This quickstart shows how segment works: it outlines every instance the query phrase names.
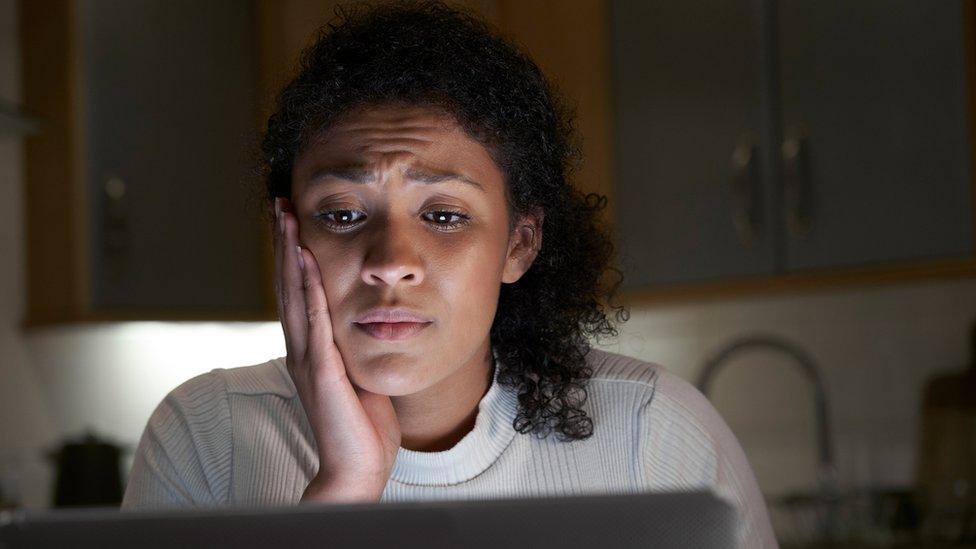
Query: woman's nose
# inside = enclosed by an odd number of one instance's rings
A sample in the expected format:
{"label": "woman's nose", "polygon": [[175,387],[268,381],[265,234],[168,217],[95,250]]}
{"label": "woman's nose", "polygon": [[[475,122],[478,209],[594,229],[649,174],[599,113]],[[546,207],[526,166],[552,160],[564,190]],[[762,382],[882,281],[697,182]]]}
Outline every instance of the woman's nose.
{"label": "woman's nose", "polygon": [[404,230],[399,229],[387,223],[386,226],[377,230],[370,240],[363,265],[361,277],[368,285],[384,285],[395,286],[399,284],[416,286],[422,282],[424,277],[424,270],[420,257],[417,252],[415,240]]}

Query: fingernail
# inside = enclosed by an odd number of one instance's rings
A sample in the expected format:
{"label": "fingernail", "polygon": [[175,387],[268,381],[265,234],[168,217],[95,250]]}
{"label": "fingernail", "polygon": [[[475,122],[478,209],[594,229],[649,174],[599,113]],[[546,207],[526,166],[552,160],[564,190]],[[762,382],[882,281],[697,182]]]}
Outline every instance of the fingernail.
{"label": "fingernail", "polygon": [[280,202],[281,198],[279,197],[275,197],[274,202],[275,212],[276,216],[280,216],[281,209]]}
{"label": "fingernail", "polygon": [[296,245],[296,249],[298,254],[298,261],[300,268],[300,269],[304,270],[304,263],[302,251],[301,246]]}

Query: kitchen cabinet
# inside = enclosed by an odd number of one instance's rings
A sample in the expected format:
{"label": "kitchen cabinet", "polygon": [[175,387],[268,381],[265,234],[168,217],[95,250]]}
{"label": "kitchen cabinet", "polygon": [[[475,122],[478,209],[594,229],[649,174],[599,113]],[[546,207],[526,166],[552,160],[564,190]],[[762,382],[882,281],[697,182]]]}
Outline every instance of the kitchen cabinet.
{"label": "kitchen cabinet", "polygon": [[[615,102],[614,140],[617,168],[614,180],[622,247],[634,261],[624,273],[627,286],[766,273],[774,268],[771,241],[767,238],[755,239],[750,233],[748,218],[766,218],[760,188],[758,169],[760,97],[757,31],[749,0],[687,1],[612,1],[613,98]],[[734,205],[730,187],[732,154],[737,145],[743,154],[751,157],[742,180],[740,204]],[[741,208],[742,233],[734,230],[732,209]]]}
{"label": "kitchen cabinet", "polygon": [[779,22],[784,145],[794,156],[784,155],[783,188],[796,188],[797,198],[783,203],[787,217],[786,266],[790,271],[914,258],[960,257],[973,251],[973,233],[971,84],[962,3],[958,1],[937,2],[876,0],[832,1],[783,1]]}
{"label": "kitchen cabinet", "polygon": [[23,6],[25,97],[32,109],[48,121],[44,132],[26,141],[26,175],[29,209],[29,323],[100,319],[211,318],[231,319],[272,318],[265,256],[265,235],[254,173],[258,135],[255,69],[254,11],[248,1],[140,0],[132,1],[79,0]]}
{"label": "kitchen cabinet", "polygon": [[974,246],[972,2],[908,0],[823,1],[775,0],[668,1],[614,0],[610,2],[611,53],[617,223],[625,290],[650,296],[703,287],[704,292],[814,285],[847,279],[862,282],[928,274],[976,274]]}
{"label": "kitchen cabinet", "polygon": [[80,47],[87,57],[83,87],[87,117],[83,132],[88,151],[85,176],[90,207],[92,306],[96,309],[112,309],[259,312],[262,306],[260,236],[255,214],[248,215],[244,184],[252,160],[246,153],[256,137],[251,17],[247,2],[204,2],[160,0],[125,2],[79,1]]}

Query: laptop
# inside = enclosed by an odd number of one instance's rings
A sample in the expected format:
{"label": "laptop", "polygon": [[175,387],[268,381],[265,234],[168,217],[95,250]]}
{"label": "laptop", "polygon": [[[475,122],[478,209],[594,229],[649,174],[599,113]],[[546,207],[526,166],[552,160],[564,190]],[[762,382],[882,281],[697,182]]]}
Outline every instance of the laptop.
{"label": "laptop", "polygon": [[341,504],[305,504],[289,507],[180,509],[121,512],[117,509],[96,508],[6,512],[0,516],[0,548],[41,547],[209,547],[259,548],[283,547],[362,548],[439,548],[490,549],[522,547],[562,549],[585,548],[735,548],[736,518],[734,507],[709,491],[688,492],[656,492],[456,501],[388,502]]}

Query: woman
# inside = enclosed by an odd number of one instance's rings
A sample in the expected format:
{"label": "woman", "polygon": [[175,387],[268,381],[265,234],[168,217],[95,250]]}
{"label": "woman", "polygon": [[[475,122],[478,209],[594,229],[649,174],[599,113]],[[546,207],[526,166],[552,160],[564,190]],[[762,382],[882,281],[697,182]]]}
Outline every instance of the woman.
{"label": "woman", "polygon": [[[752,472],[734,436],[711,405],[693,387],[657,365],[590,348],[588,337],[617,334],[606,308],[618,284],[602,284],[613,254],[610,237],[598,221],[605,197],[579,194],[566,180],[576,156],[570,118],[535,63],[476,19],[438,3],[388,5],[344,14],[304,53],[301,72],[282,92],[263,141],[269,206],[273,204],[278,307],[288,356],[250,367],[216,370],[185,382],[166,397],[148,421],[128,483],[123,507],[271,504],[497,497],[709,488],[730,499],[743,514],[739,536],[742,547],[775,547],[765,507]],[[616,306],[615,321],[627,320],[626,309]]]}

